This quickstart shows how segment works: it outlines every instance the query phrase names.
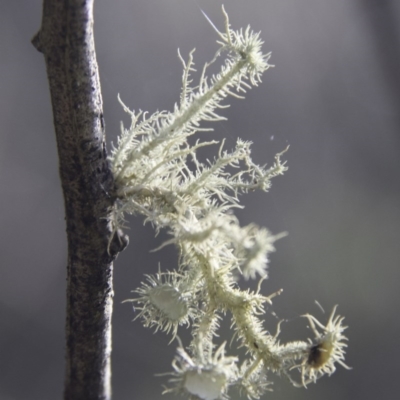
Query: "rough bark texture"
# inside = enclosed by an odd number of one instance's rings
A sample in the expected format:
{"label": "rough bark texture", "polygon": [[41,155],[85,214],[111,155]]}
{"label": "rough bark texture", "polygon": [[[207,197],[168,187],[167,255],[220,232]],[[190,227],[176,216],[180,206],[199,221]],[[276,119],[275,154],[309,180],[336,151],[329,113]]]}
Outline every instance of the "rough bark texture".
{"label": "rough bark texture", "polygon": [[93,0],[44,0],[42,26],[32,41],[35,47],[44,54],[50,88],[59,157],[60,174],[64,196],[68,242],[67,315],[67,365],[65,391],[65,400],[105,400],[111,398],[110,379],[111,323],[113,290],[112,283],[112,261],[124,243],[118,238],[112,242],[110,254],[107,250],[111,235],[110,212],[113,202],[113,178],[107,161],[101,93],[93,37]]}

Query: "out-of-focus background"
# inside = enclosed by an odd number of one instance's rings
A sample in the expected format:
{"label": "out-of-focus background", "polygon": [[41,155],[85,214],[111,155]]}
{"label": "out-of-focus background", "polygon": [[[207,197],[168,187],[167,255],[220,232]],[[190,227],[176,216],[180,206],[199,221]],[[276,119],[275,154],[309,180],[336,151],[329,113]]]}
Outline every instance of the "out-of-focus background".
{"label": "out-of-focus background", "polygon": [[[282,326],[282,341],[311,337],[302,314],[310,312],[324,322],[335,303],[347,320],[349,343],[346,361],[354,370],[348,371],[339,366],[334,375],[304,389],[295,389],[283,378],[271,376],[274,391],[263,396],[270,399],[370,399],[397,399],[400,349],[399,342],[400,220],[400,2],[393,0],[224,0],[233,28],[252,26],[254,30],[261,30],[265,52],[273,51],[271,61],[276,67],[267,71],[260,86],[248,92],[245,100],[229,99],[230,109],[221,111],[229,120],[215,125],[215,133],[203,133],[203,138],[228,138],[227,146],[232,147],[237,136],[254,142],[253,159],[261,164],[273,162],[273,155],[291,144],[286,156],[290,171],[274,180],[270,193],[254,193],[241,197],[246,208],[238,213],[243,225],[254,221],[276,233],[287,231],[289,235],[276,243],[277,252],[272,254],[269,270],[270,279],[262,284],[265,295],[284,287],[284,292],[266,312],[266,328],[274,332],[278,318],[287,320]],[[50,100],[43,57],[29,42],[41,22],[41,0],[1,1],[0,6],[0,179],[1,194],[0,229],[0,400],[60,400],[63,391],[66,260],[66,238]],[[146,110],[171,109],[179,97],[181,70],[176,48],[184,55],[196,47],[195,60],[199,68],[215,54],[217,36],[201,12],[200,7],[219,28],[224,28],[220,0],[95,0],[95,35],[102,87],[108,144],[117,138],[120,119],[129,122],[117,100],[117,93],[130,108]],[[156,272],[159,261],[162,268],[172,269],[176,263],[175,250],[171,247],[157,253],[148,253],[163,241],[139,219],[129,220],[130,246],[115,262],[115,307],[113,327],[113,391],[115,400],[171,399],[175,396],[160,397],[167,378],[153,376],[170,370],[177,343],[168,344],[170,338],[142,327],[129,304],[121,304],[140,283],[143,274]],[[229,321],[223,325],[220,340],[229,336]],[[327,310],[324,315],[315,303],[315,299]],[[187,344],[188,333],[183,331],[182,337]]]}

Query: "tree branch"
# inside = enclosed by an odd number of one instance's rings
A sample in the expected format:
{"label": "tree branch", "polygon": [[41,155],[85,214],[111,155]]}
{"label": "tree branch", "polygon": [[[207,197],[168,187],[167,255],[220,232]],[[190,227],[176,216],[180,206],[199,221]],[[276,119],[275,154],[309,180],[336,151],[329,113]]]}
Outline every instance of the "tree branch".
{"label": "tree branch", "polygon": [[[65,204],[68,246],[67,311],[67,365],[64,400],[108,400],[111,396],[110,382],[111,324],[113,289],[112,283],[113,259],[127,244],[125,237],[117,236],[111,241],[112,230],[110,220],[110,212],[114,203],[114,181],[107,159],[101,93],[93,36],[93,0],[44,0],[42,26],[31,42],[44,54],[50,88],[59,159],[59,166]],[[110,255],[107,249],[111,240]]]}

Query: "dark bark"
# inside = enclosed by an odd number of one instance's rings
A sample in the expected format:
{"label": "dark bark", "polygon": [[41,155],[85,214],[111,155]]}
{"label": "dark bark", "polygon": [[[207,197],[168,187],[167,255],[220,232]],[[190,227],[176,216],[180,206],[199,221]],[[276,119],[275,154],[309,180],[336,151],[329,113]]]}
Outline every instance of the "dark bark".
{"label": "dark bark", "polygon": [[49,82],[59,157],[60,176],[64,195],[68,244],[67,311],[67,335],[65,400],[105,400],[111,398],[110,380],[111,324],[113,289],[112,282],[113,260],[125,243],[118,236],[107,251],[112,233],[110,222],[114,187],[113,177],[107,160],[101,92],[93,36],[93,0],[44,0],[42,26],[31,42],[44,54]]}

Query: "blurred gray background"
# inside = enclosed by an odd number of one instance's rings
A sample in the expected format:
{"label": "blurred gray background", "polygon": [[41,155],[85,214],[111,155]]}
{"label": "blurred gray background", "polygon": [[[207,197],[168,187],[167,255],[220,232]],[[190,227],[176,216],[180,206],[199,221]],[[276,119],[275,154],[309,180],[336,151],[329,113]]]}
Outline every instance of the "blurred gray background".
{"label": "blurred gray background", "polygon": [[[266,328],[275,331],[276,315],[287,320],[282,327],[282,341],[310,337],[302,314],[310,312],[325,322],[327,318],[313,302],[317,299],[328,313],[336,303],[348,326],[349,346],[346,361],[354,369],[348,372],[339,366],[334,375],[304,389],[293,388],[285,379],[272,376],[274,391],[263,396],[272,399],[395,399],[398,391],[399,365],[400,189],[400,4],[398,0],[224,0],[233,28],[250,26],[262,32],[265,53],[271,51],[274,68],[266,72],[261,85],[247,93],[246,100],[230,99],[231,108],[222,112],[229,120],[215,125],[215,133],[202,134],[205,139],[226,137],[231,148],[237,136],[254,142],[253,157],[259,164],[272,163],[274,154],[289,145],[287,174],[274,180],[270,193],[254,193],[241,197],[246,208],[238,213],[243,225],[254,221],[276,233],[287,231],[290,235],[276,243],[277,252],[272,255],[269,269],[270,279],[262,284],[265,295],[284,287],[284,292],[266,312]],[[0,288],[0,400],[40,400],[61,399],[63,390],[66,259],[66,236],[48,86],[43,57],[29,43],[41,22],[41,0],[0,0],[0,178],[1,188],[0,237],[1,265]],[[120,119],[129,122],[117,101],[118,92],[129,108],[148,110],[171,109],[179,97],[181,70],[177,48],[185,55],[196,46],[195,60],[199,68],[215,54],[217,36],[201,13],[200,8],[222,29],[221,0],[95,0],[95,35],[103,94],[108,144],[117,138]],[[143,273],[155,273],[159,261],[163,268],[173,269],[177,258],[172,246],[157,253],[148,253],[163,241],[139,219],[129,220],[130,246],[115,262],[115,308],[113,324],[113,391],[115,400],[171,399],[175,396],[160,396],[167,378],[153,375],[170,370],[177,342],[168,346],[169,336],[143,328],[139,321],[132,322],[134,315],[130,304],[121,304],[140,283]],[[229,321],[222,326],[221,338],[228,335]],[[188,332],[180,334],[187,344]]]}

